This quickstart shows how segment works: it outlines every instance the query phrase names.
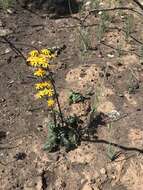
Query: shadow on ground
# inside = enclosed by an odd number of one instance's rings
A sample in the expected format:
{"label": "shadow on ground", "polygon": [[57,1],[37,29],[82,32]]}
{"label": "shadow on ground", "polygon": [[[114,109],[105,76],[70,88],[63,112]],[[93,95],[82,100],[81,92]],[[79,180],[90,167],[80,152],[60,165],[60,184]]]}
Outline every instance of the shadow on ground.
{"label": "shadow on ground", "polygon": [[90,121],[88,125],[84,131],[81,135],[81,141],[85,141],[87,142],[101,144],[110,145],[117,148],[121,149],[125,151],[134,151],[139,153],[143,153],[143,149],[140,149],[136,147],[129,147],[116,143],[110,142],[104,139],[98,139],[97,130],[98,128],[106,125],[107,124],[106,122],[108,121],[108,117],[103,113],[99,113],[94,117],[95,116],[91,116]]}
{"label": "shadow on ground", "polygon": [[33,8],[46,11],[46,12],[54,14],[58,17],[63,16],[69,15],[73,13],[77,13],[80,9],[80,8],[82,5],[82,3],[80,2],[75,1],[77,0],[41,0],[43,1],[35,0],[30,0],[32,1],[26,0],[19,0],[19,1],[23,8],[32,8],[33,11]]}

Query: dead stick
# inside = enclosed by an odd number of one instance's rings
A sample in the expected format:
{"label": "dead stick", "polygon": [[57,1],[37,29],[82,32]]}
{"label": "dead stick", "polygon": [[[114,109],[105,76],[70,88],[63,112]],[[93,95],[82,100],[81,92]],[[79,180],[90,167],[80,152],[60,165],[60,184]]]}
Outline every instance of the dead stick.
{"label": "dead stick", "polygon": [[82,21],[83,23],[87,18],[87,17],[93,13],[98,13],[102,11],[105,12],[115,11],[120,10],[128,10],[138,14],[138,15],[143,16],[143,13],[140,12],[136,10],[131,7],[116,7],[114,8],[106,8],[98,9],[94,9],[88,12],[88,13],[84,18]]}
{"label": "dead stick", "polygon": [[137,0],[133,0],[133,2],[135,2],[143,11],[143,5]]}

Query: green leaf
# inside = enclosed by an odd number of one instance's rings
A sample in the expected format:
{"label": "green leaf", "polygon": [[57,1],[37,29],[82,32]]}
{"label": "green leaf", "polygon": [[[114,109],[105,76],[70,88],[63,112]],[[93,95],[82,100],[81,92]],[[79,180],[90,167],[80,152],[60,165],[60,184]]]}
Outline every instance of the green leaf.
{"label": "green leaf", "polygon": [[85,97],[81,94],[77,92],[72,91],[71,95],[69,97],[69,104],[78,103],[79,102],[83,102],[85,99]]}
{"label": "green leaf", "polygon": [[56,148],[57,146],[58,141],[57,136],[56,129],[55,131],[56,127],[54,123],[49,123],[48,126],[48,134],[47,141],[44,146],[44,150],[48,150],[49,152]]}
{"label": "green leaf", "polygon": [[78,124],[80,120],[76,115],[72,116],[68,116],[66,119],[66,121],[65,121],[68,126],[72,127],[76,127]]}
{"label": "green leaf", "polygon": [[57,138],[54,134],[49,136],[48,137],[47,141],[44,146],[44,150],[48,150],[49,152],[56,148],[57,146]]}

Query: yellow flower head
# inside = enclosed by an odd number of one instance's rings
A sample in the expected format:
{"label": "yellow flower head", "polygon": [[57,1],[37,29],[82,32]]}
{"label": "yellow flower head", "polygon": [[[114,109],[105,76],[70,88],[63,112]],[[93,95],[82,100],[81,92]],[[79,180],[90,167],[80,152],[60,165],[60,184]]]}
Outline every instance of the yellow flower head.
{"label": "yellow flower head", "polygon": [[47,63],[47,60],[45,56],[39,56],[38,58],[39,64],[46,63]]}
{"label": "yellow flower head", "polygon": [[55,103],[56,102],[52,99],[48,99],[47,102],[48,107],[53,107]]}
{"label": "yellow flower head", "polygon": [[38,57],[29,57],[27,60],[27,61],[30,66],[35,67],[39,66],[38,59]]}
{"label": "yellow flower head", "polygon": [[46,63],[42,62],[44,63],[40,63],[40,65],[41,67],[46,69],[47,68],[49,67],[49,64],[45,62]]}
{"label": "yellow flower head", "polygon": [[38,69],[37,69],[34,73],[35,76],[40,77],[44,77],[42,76],[46,75],[46,70],[45,70],[41,68],[40,68]]}
{"label": "yellow flower head", "polygon": [[33,51],[29,52],[29,55],[32,57],[38,56],[39,54],[40,53],[36,50],[31,50]]}
{"label": "yellow flower head", "polygon": [[47,58],[45,57],[37,56],[39,57],[28,57],[27,61],[29,65],[33,67],[37,67],[48,68],[49,66]]}
{"label": "yellow flower head", "polygon": [[51,51],[47,49],[42,49],[41,52],[43,55],[50,55],[51,53]]}
{"label": "yellow flower head", "polygon": [[54,94],[54,90],[50,88],[45,90],[48,90],[46,92],[48,96],[53,96]]}
{"label": "yellow flower head", "polygon": [[53,89],[49,88],[51,89],[44,88],[46,89],[41,90],[36,94],[36,98],[41,98],[45,96],[49,96],[50,97],[54,95],[54,93]]}
{"label": "yellow flower head", "polygon": [[50,50],[46,49],[42,49],[41,52],[41,54],[46,56],[47,58],[52,59],[55,57],[54,52],[53,54]]}
{"label": "yellow flower head", "polygon": [[48,68],[49,66],[47,57],[45,55],[41,55],[41,53],[38,57],[38,62],[39,66],[43,67],[44,68]]}
{"label": "yellow flower head", "polygon": [[35,87],[37,90],[45,88],[51,88],[51,84],[52,83],[48,82],[44,81],[46,82],[42,82],[35,84]]}

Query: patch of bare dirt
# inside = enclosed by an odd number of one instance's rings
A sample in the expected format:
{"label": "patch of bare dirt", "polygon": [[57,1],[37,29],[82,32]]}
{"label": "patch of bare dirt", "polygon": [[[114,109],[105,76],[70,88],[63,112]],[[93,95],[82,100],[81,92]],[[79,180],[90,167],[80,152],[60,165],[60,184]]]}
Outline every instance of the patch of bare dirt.
{"label": "patch of bare dirt", "polygon": [[[43,150],[43,146],[47,139],[47,126],[50,121],[50,119],[45,102],[35,100],[34,96],[35,92],[34,89],[35,79],[31,77],[32,70],[26,65],[22,58],[11,49],[8,44],[0,42],[0,108],[0,189],[3,190],[103,190],[142,190],[143,184],[143,140],[143,122],[142,118],[143,112],[143,73],[141,51],[141,44],[131,38],[127,40],[122,29],[125,23],[125,16],[132,13],[124,10],[120,12],[110,13],[113,19],[100,44],[97,38],[97,25],[99,20],[98,15],[94,14],[89,16],[85,24],[96,25],[89,27],[89,38],[93,47],[88,51],[88,56],[81,60],[79,26],[78,20],[82,16],[80,12],[73,15],[51,20],[46,12],[35,10],[32,12],[17,5],[10,11],[4,11],[0,8],[0,36],[7,35],[8,39],[16,45],[25,57],[32,48],[31,45],[40,48],[59,46],[65,45],[66,47],[55,60],[52,69],[54,75],[62,109],[66,116],[75,114],[83,120],[79,128],[86,132],[81,139],[81,144],[75,149],[67,153],[62,149],[53,153],[49,153]],[[134,14],[135,21],[132,35],[142,42],[142,23],[140,17]],[[88,97],[84,102],[69,105],[69,97],[71,90],[79,92]],[[112,3],[108,1],[101,1],[101,6],[112,6],[118,3],[112,0]],[[135,4],[123,1],[122,6],[130,6],[135,8]],[[90,3],[87,2],[86,12],[90,9]],[[119,48],[123,49],[120,55]],[[141,11],[137,6],[137,11]],[[113,29],[116,24],[118,26]],[[95,114],[92,110],[96,110]]]}

